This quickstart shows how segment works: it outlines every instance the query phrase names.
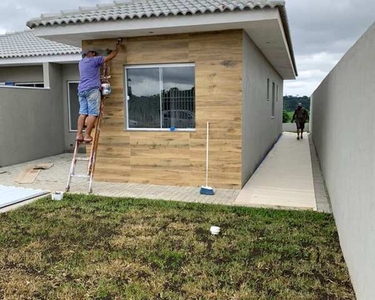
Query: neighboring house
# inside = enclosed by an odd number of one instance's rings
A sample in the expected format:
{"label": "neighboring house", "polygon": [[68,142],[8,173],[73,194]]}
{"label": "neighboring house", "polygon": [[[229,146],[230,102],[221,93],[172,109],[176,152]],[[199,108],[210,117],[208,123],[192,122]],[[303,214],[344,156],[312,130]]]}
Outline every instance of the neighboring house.
{"label": "neighboring house", "polygon": [[64,152],[74,143],[75,133],[71,131],[75,129],[78,110],[77,86],[79,78],[78,63],[81,57],[81,49],[77,47],[66,45],[37,37],[30,31],[5,34],[0,36],[0,129],[1,148],[0,165],[5,166]]}
{"label": "neighboring house", "polygon": [[343,57],[312,95],[311,115],[312,135],[320,161],[322,171],[330,197],[344,255],[358,300],[375,299],[375,287],[374,283],[375,273],[375,240],[374,236],[375,226],[375,126],[374,120],[375,102],[374,98],[375,92],[375,22],[369,29]]}
{"label": "neighboring house", "polygon": [[104,123],[102,128],[95,179],[106,181],[198,186],[204,184],[206,123],[210,121],[210,185],[217,187],[241,188],[248,180],[282,132],[283,79],[295,79],[297,74],[284,1],[199,1],[165,0],[161,1],[136,1],[85,8],[75,11],[64,11],[55,15],[44,15],[27,23],[37,36],[87,49],[94,48],[104,51],[108,48],[113,48],[118,37],[124,38],[121,52],[111,63],[111,81],[113,93],[106,102]]}

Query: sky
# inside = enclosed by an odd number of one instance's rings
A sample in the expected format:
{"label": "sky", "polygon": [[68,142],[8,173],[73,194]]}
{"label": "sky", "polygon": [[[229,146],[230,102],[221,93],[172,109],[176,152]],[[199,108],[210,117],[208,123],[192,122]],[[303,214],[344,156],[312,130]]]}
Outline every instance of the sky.
{"label": "sky", "polygon": [[[311,95],[321,82],[349,49],[372,24],[375,20],[375,0],[286,0],[286,5],[289,23],[299,76],[296,81],[285,81],[284,95]],[[0,35],[9,32],[26,30],[26,21],[32,18],[39,17],[41,13],[51,13],[63,10],[75,9],[81,6],[90,6],[100,3],[107,3],[111,0],[66,0],[62,1],[40,0],[0,0]]]}

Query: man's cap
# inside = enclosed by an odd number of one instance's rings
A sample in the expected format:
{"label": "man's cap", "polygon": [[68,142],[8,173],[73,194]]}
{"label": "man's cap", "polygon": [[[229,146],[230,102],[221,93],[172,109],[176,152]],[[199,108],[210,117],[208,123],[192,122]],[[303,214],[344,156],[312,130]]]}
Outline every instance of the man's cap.
{"label": "man's cap", "polygon": [[95,49],[90,49],[82,51],[82,56],[84,57],[89,53],[91,52],[97,54],[95,55],[99,55],[99,51]]}
{"label": "man's cap", "polygon": [[298,103],[298,106],[301,107],[302,107],[302,103]]}

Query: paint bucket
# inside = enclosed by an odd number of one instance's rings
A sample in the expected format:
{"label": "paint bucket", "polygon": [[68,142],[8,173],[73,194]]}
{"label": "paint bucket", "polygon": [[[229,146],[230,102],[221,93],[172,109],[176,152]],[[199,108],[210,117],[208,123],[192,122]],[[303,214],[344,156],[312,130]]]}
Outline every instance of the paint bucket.
{"label": "paint bucket", "polygon": [[211,226],[210,231],[212,235],[218,235],[220,232],[220,227],[216,226]]}
{"label": "paint bucket", "polygon": [[109,95],[111,92],[111,88],[109,83],[103,83],[101,86],[102,90],[102,94],[105,96]]}
{"label": "paint bucket", "polygon": [[56,191],[52,193],[51,196],[52,200],[54,200],[59,201],[63,199],[63,195],[64,193],[60,191]]}

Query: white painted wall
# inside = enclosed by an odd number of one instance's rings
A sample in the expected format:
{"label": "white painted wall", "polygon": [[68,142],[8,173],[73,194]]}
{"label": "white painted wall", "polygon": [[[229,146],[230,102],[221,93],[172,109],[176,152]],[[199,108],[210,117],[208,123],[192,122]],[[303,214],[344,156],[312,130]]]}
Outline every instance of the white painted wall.
{"label": "white painted wall", "polygon": [[50,84],[50,89],[15,88],[13,87],[0,87],[0,165],[5,166],[32,160],[48,156],[64,153],[63,119],[63,113],[61,79],[61,66],[56,64],[49,64]]}
{"label": "white painted wall", "polygon": [[375,127],[374,122],[375,100],[375,22],[355,45],[350,49],[338,64],[312,95],[312,135],[321,164],[322,170],[330,197],[343,251],[357,296],[358,300],[366,300],[375,299],[375,154]]}
{"label": "white painted wall", "polygon": [[[283,85],[283,80],[246,33],[244,31],[243,38],[243,45],[244,49],[243,56],[243,112],[242,133],[243,137],[242,150],[242,186],[246,183],[268,152],[276,142],[282,131]],[[278,86],[278,95],[276,95],[275,110],[275,118],[271,117],[272,105],[272,81]],[[267,78],[270,78],[270,101],[267,100]]]}
{"label": "white painted wall", "polygon": [[43,82],[43,68],[42,64],[37,66],[24,66],[10,67],[6,67],[0,66],[0,82]]}

